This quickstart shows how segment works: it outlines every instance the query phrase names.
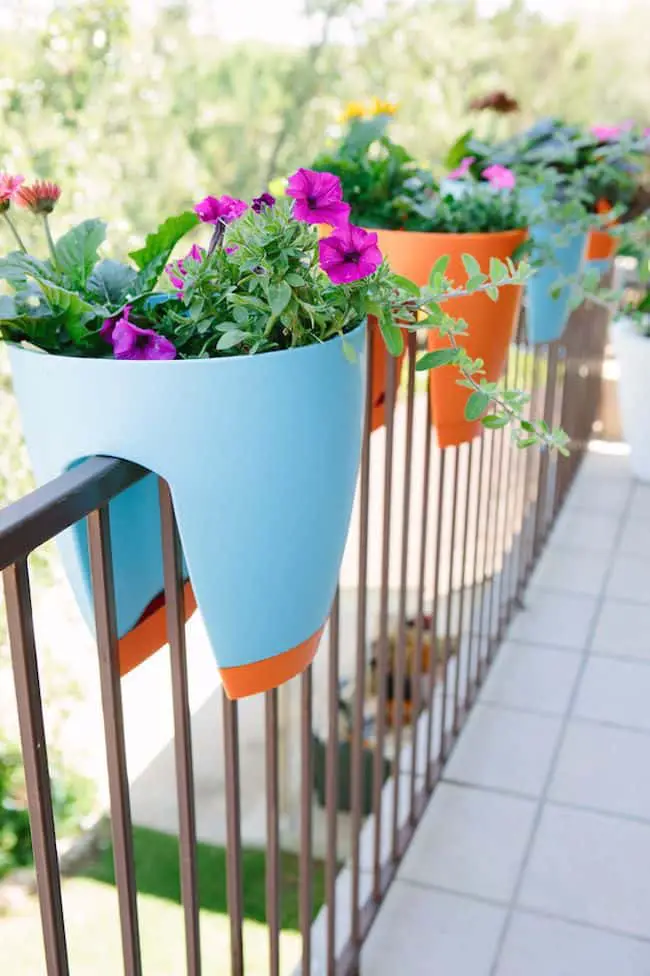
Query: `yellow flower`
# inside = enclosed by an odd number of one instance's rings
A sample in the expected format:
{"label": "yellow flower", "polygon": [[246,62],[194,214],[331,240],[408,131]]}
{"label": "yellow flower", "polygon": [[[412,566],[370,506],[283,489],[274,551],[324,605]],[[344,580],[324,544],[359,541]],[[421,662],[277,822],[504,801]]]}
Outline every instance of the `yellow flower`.
{"label": "yellow flower", "polygon": [[341,122],[350,121],[354,119],[361,119],[365,117],[368,111],[367,107],[364,102],[352,101],[347,104],[344,111],[340,117]]}
{"label": "yellow flower", "polygon": [[371,111],[374,116],[382,114],[390,116],[394,116],[398,110],[399,106],[398,103],[385,101],[375,97],[373,100]]}

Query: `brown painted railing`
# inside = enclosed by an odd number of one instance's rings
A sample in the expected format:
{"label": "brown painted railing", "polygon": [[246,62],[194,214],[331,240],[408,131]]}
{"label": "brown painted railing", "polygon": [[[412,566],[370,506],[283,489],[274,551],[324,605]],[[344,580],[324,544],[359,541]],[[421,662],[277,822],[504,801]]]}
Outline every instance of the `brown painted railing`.
{"label": "brown painted railing", "polygon": [[[531,389],[531,413],[566,428],[572,439],[570,458],[513,449],[507,430],[489,433],[461,447],[438,451],[429,422],[426,390],[416,390],[415,337],[411,341],[405,388],[397,398],[393,370],[387,373],[387,421],[385,431],[365,435],[347,575],[335,597],[328,630],[315,665],[284,689],[265,694],[266,910],[270,976],[288,971],[280,956],[281,844],[295,839],[299,856],[298,878],[303,976],[357,973],[366,936],[496,652],[579,465],[597,414],[607,322],[602,312],[586,304],[573,315],[563,343],[532,350],[521,335],[511,348],[508,382]],[[120,679],[118,673],[114,586],[109,533],[109,501],[147,473],[136,466],[112,459],[93,459],[0,512],[0,549],[48,976],[70,973],[27,562],[30,552],[77,521],[87,519],[110,796],[110,811],[125,974],[143,973]],[[181,556],[169,489],[160,483],[160,504],[173,696],[181,890],[185,922],[186,972],[192,976],[202,973],[191,725],[182,598]],[[241,780],[238,704],[223,699],[223,748],[225,761],[227,840],[227,892],[231,941],[230,958],[219,962],[219,973],[244,974]],[[295,796],[282,797],[282,722],[293,727],[300,749]],[[324,842],[315,853],[315,743],[320,745],[324,779]],[[340,733],[340,675],[353,680],[349,736]],[[325,905],[314,925],[314,853],[324,857]],[[315,732],[315,690],[318,705],[326,701],[327,729]],[[298,824],[294,839],[282,823],[286,806]],[[365,727],[371,704],[376,718],[371,736]],[[369,631],[378,594],[376,640]],[[373,532],[373,511],[382,529],[379,540]],[[343,817],[349,842],[341,842]]]}

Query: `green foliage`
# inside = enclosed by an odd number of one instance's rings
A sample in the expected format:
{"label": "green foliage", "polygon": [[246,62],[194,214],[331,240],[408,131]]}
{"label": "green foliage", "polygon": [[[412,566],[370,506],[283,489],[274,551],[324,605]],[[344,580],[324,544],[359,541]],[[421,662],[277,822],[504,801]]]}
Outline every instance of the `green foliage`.
{"label": "green foliage", "polygon": [[[23,764],[19,748],[0,738],[0,878],[9,871],[32,864],[31,836]],[[92,806],[92,791],[87,781],[64,770],[60,763],[56,764],[52,780],[52,798],[54,815],[59,833],[68,833],[78,828],[80,822],[89,812]]]}
{"label": "green foliage", "polygon": [[311,166],[315,170],[332,172],[340,178],[345,200],[350,204],[352,220],[367,227],[418,230],[423,216],[430,210],[436,185],[431,172],[418,166],[406,150],[391,139],[386,131],[391,116],[380,114],[369,118],[352,118],[340,143],[330,151],[319,155]]}

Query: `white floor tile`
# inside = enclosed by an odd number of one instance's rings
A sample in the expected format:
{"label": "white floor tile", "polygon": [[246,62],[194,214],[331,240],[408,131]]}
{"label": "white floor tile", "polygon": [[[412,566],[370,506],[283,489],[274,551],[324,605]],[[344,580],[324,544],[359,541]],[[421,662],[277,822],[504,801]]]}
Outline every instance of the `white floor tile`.
{"label": "white floor tile", "polygon": [[518,613],[509,629],[508,637],[513,640],[550,645],[559,648],[581,650],[586,647],[598,602],[592,597],[575,594],[567,594],[537,589],[527,593],[525,597],[526,608]]}
{"label": "white floor tile", "polygon": [[618,552],[627,555],[639,556],[646,558],[650,555],[650,518],[633,518],[631,517],[626,520],[618,545]]}
{"label": "white floor tile", "polygon": [[581,466],[581,475],[588,478],[620,478],[631,484],[632,480],[629,461],[629,450],[618,454],[599,453],[591,450],[585,457]]}
{"label": "white floor tile", "polygon": [[560,718],[506,710],[494,706],[476,705],[448,764],[445,777],[450,780],[490,788],[507,790],[534,797],[541,793],[552,759],[560,729]]}
{"label": "white floor tile", "polygon": [[650,486],[635,483],[632,492],[628,508],[628,517],[630,521],[650,520]]}
{"label": "white floor tile", "polygon": [[495,976],[647,976],[650,972],[650,944],[629,937],[615,935],[588,927],[538,916],[518,911],[512,919]]}
{"label": "white floor tile", "polygon": [[650,767],[650,736],[637,732],[584,722],[571,722],[562,745],[549,793],[550,799],[594,808],[599,810],[650,819],[650,777],[646,774]]}
{"label": "white floor tile", "polygon": [[622,513],[628,500],[630,492],[629,484],[624,479],[618,480],[587,476],[583,476],[578,478],[568,497],[566,504],[567,511],[581,510],[601,514],[618,515]]}
{"label": "white floor tile", "polygon": [[544,811],[525,876],[520,897],[520,906],[544,911],[575,921],[581,921],[609,928],[625,934],[650,937],[650,826],[609,816],[548,805]]}
{"label": "white floor tile", "polygon": [[602,722],[607,722],[626,727],[650,731],[650,666],[632,661],[603,657],[591,657],[582,676],[574,709],[574,716]]}
{"label": "white floor tile", "polygon": [[505,902],[511,898],[532,827],[536,806],[533,801],[501,795],[473,788],[443,783],[438,786],[398,874],[403,879]]}
{"label": "white floor tile", "polygon": [[568,511],[564,510],[558,519],[550,540],[549,546],[582,552],[594,552],[611,553],[616,541],[620,520],[620,516],[585,512],[577,510]]}
{"label": "white floor tile", "polygon": [[609,599],[605,599],[601,605],[591,646],[592,651],[613,656],[623,656],[636,657],[650,662],[650,604],[637,604]]}
{"label": "white floor tile", "polygon": [[[381,827],[380,834],[380,847],[382,863],[387,862],[390,858],[393,836],[393,817],[395,793],[395,780],[391,777],[384,786],[382,793]],[[376,821],[372,815],[366,821],[362,828],[360,838],[360,860],[362,870],[371,870],[373,865]],[[398,801],[398,827],[404,825],[408,818],[410,810],[410,776],[402,773],[399,778]]]}
{"label": "white floor tile", "polygon": [[429,890],[397,880],[392,886],[362,952],[361,976],[394,976],[401,973],[410,976],[432,976],[435,972],[448,976],[489,976],[505,915],[504,909],[454,895]]}
{"label": "white floor tile", "polygon": [[606,587],[605,595],[609,598],[628,600],[646,604],[650,604],[650,553],[646,557],[617,554],[613,561],[609,578]]}
{"label": "white floor tile", "polygon": [[580,654],[538,645],[511,642],[507,642],[500,650],[481,694],[481,701],[553,714],[562,715],[566,712],[579,670],[581,659]]}
{"label": "white floor tile", "polygon": [[577,593],[597,597],[602,591],[610,557],[608,553],[596,552],[578,552],[556,547],[549,547],[543,554],[531,581],[532,586],[564,591],[568,593]]}

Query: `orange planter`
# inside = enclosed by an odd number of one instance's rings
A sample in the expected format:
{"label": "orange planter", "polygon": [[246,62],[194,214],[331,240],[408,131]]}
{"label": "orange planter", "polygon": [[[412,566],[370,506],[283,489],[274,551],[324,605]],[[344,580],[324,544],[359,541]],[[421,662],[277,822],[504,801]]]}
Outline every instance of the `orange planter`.
{"label": "orange planter", "polygon": [[[119,673],[122,678],[168,643],[165,596],[161,592],[148,606],[133,629],[118,640]],[[184,585],[183,594],[184,622],[190,618],[196,609],[196,602],[191,584],[188,580]]]}
{"label": "orange planter", "polygon": [[[518,320],[522,293],[522,286],[505,286],[499,290],[499,299],[494,303],[486,294],[480,293],[452,300],[443,304],[442,309],[456,318],[463,318],[468,326],[468,334],[459,338],[458,342],[472,358],[481,358],[485,364],[483,378],[493,383],[501,375],[510,343]],[[430,397],[432,420],[436,428],[439,447],[455,446],[471,440],[482,431],[481,421],[466,421],[464,414],[469,390],[458,385],[458,370],[450,365],[436,368],[430,374]],[[486,234],[438,234],[430,236],[437,239],[438,257],[448,253],[451,258],[445,275],[461,287],[468,279],[462,261],[462,253],[471,254],[478,262],[483,273],[488,273],[490,258],[494,257],[504,261],[522,244],[527,235],[526,229]],[[430,332],[427,347],[432,350],[448,347],[448,341],[434,332]]]}
{"label": "orange planter", "polygon": [[[593,230],[589,233],[587,246],[586,261],[609,261],[615,256],[617,239],[611,235],[605,228],[601,230]],[[612,208],[611,204],[603,199],[599,199],[596,205],[596,211],[600,214],[608,213]]]}
{"label": "orange planter", "polygon": [[[482,271],[488,274],[490,257],[506,260],[527,237],[526,229],[486,234],[446,234],[379,230],[379,246],[395,272],[409,278],[420,286],[427,283],[431,269],[439,258],[445,255],[451,256],[445,276],[462,286],[468,279],[462,261],[462,253],[470,254],[478,261]],[[518,319],[522,290],[521,286],[506,286],[500,290],[499,299],[494,303],[486,294],[478,294],[449,301],[442,306],[444,311],[467,322],[469,333],[458,340],[472,358],[480,358],[484,361],[485,379],[497,381],[503,368],[508,348]],[[432,421],[436,428],[439,447],[453,446],[469,441],[481,432],[482,424],[465,420],[464,411],[470,391],[458,385],[459,371],[453,366],[442,366],[430,371],[430,397]],[[431,332],[428,343],[429,350],[448,347],[448,341]]]}

